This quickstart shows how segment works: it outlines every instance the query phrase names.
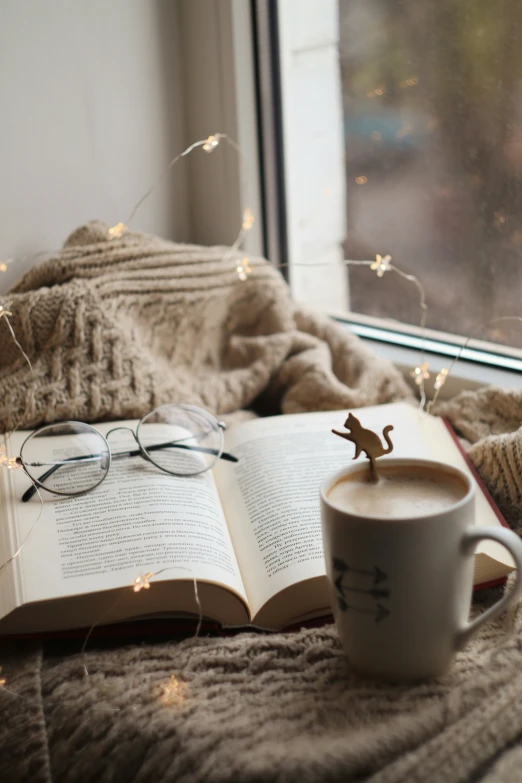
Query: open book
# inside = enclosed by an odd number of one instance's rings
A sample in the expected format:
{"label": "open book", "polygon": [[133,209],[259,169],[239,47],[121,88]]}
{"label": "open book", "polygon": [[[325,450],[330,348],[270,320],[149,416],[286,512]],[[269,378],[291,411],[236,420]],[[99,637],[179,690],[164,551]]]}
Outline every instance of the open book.
{"label": "open book", "polygon": [[[225,435],[225,449],[240,458],[236,465],[220,461],[211,472],[184,479],[162,473],[140,457],[113,462],[106,479],[94,491],[80,497],[59,498],[42,491],[43,507],[36,495],[26,504],[20,498],[31,483],[22,470],[0,470],[0,565],[12,557],[30,532],[19,554],[0,573],[0,633],[25,633],[77,628],[132,619],[197,612],[194,588],[195,578],[203,615],[226,626],[253,624],[274,629],[330,613],[320,525],[319,488],[324,477],[348,464],[354,455],[354,445],[330,433],[332,428],[341,428],[347,416],[346,410],[278,416],[248,421],[231,427]],[[394,424],[394,457],[418,457],[438,460],[470,470],[456,440],[444,420],[432,417],[403,402],[354,410],[363,425],[380,432],[386,424]],[[508,551],[494,542],[482,542],[476,555],[475,584],[502,578],[515,567]],[[478,487],[475,523],[486,526],[503,524],[485,490]],[[27,433],[17,432],[6,440],[9,456],[17,456]],[[162,572],[150,580],[150,588],[135,593],[130,585],[138,575]],[[96,426],[104,434],[114,425],[106,422]]]}

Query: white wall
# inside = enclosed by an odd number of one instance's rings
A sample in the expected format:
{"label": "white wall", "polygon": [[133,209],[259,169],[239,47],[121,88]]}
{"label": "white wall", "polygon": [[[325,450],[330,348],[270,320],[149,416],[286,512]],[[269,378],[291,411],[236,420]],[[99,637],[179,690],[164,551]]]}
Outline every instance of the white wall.
{"label": "white wall", "polygon": [[255,98],[251,9],[248,0],[180,0],[180,23],[186,106],[186,126],[190,140],[202,138],[217,132],[226,133],[241,146],[241,160],[236,150],[224,141],[211,155],[194,155],[187,161],[190,183],[190,215],[194,241],[204,244],[232,244],[241,225],[243,209],[249,206],[255,215],[255,227],[246,235],[245,248],[251,254],[262,254],[262,218],[258,146],[257,116]]}
{"label": "white wall", "polygon": [[[192,141],[185,138],[177,0],[0,0],[0,259],[15,257],[6,274],[0,274],[0,291],[6,289],[35,259],[20,259],[25,255],[58,248],[73,229],[90,219],[101,218],[112,224],[124,219],[172,157]],[[140,209],[131,227],[186,242],[191,238],[187,193],[187,170],[182,161]]]}

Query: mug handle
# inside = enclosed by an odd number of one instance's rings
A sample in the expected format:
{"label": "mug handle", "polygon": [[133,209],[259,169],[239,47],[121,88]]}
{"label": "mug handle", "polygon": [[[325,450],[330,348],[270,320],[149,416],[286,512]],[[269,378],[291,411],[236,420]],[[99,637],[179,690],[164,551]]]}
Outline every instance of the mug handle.
{"label": "mug handle", "polygon": [[477,543],[485,539],[493,540],[503,545],[511,554],[516,564],[516,580],[511,590],[473,621],[465,625],[457,634],[456,645],[458,650],[463,648],[474,634],[486,623],[490,622],[502,613],[507,606],[521,594],[522,590],[522,542],[518,535],[509,529],[501,528],[478,527],[466,530],[463,535],[462,544],[464,553],[474,552]]}

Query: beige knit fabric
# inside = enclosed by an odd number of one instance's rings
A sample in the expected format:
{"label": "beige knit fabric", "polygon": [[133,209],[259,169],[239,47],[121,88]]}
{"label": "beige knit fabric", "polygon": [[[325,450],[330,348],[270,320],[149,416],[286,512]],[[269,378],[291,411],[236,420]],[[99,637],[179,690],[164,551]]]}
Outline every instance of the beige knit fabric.
{"label": "beige knit fabric", "polygon": [[376,359],[357,339],[323,318],[294,306],[281,274],[261,259],[252,260],[253,275],[241,284],[236,271],[238,259],[222,260],[226,249],[180,245],[142,234],[127,233],[120,239],[108,240],[107,225],[95,221],[73,233],[62,252],[26,274],[10,295],[13,329],[35,368],[36,382],[12,340],[5,324],[0,318],[0,429],[30,426],[59,419],[95,420],[140,417],[157,405],[169,402],[189,402],[222,414],[256,405],[264,412],[292,412],[366,405],[407,397],[411,394],[396,370]]}
{"label": "beige knit fabric", "polygon": [[[233,637],[188,639],[180,643],[134,645],[88,651],[85,657],[47,645],[45,656],[39,644],[0,642],[0,661],[8,685],[0,691],[0,780],[44,783],[214,781],[370,781],[374,783],[455,783],[468,780],[506,783],[522,779],[522,612],[517,609],[501,622],[484,629],[443,679],[413,687],[383,686],[355,676],[343,656],[334,626],[273,635],[241,634]],[[410,392],[396,371],[374,357],[340,327],[295,305],[278,273],[260,259],[252,263],[255,272],[246,283],[238,282],[234,260],[222,261],[223,249],[182,246],[137,233],[109,242],[104,224],[93,223],[73,233],[62,252],[25,276],[11,294],[13,326],[36,371],[34,380],[0,319],[0,421],[4,429],[70,417],[89,421],[142,415],[155,405],[169,401],[193,402],[220,414],[242,415],[349,407],[410,398]],[[522,394],[491,390],[458,398],[440,408],[473,444],[471,455],[516,528],[521,529]],[[179,695],[165,701],[164,688],[174,674],[180,683]],[[478,602],[486,605],[498,597],[499,589],[482,592]]]}
{"label": "beige knit fabric", "polygon": [[437,413],[447,416],[455,428],[472,444],[469,455],[502,510],[507,521],[522,536],[522,388],[511,390],[488,387],[475,392],[463,392],[452,400],[437,407]]}
{"label": "beige knit fabric", "polygon": [[[334,626],[270,636],[242,634],[232,638],[190,639],[177,644],[137,645],[45,659],[33,648],[9,657],[5,644],[2,651],[9,688],[19,696],[0,692],[3,719],[0,725],[0,780],[75,783],[82,781],[157,783],[205,781],[274,781],[283,782],[368,781],[375,783],[461,783],[465,781],[518,782],[517,764],[522,756],[522,687],[521,620],[519,611],[508,628],[493,624],[459,658],[449,673],[439,680],[410,687],[378,685],[354,675],[343,656]],[[180,684],[179,697],[164,698],[165,689],[173,674]]]}

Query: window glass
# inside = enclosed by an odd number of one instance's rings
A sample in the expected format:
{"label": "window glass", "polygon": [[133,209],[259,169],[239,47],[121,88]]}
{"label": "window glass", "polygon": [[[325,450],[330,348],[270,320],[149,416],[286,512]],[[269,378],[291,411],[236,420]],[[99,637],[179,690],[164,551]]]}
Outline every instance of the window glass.
{"label": "window glass", "polygon": [[[343,95],[348,229],[345,258],[366,259],[389,253],[397,266],[421,279],[428,297],[428,327],[470,336],[479,324],[504,315],[522,315],[522,6],[514,0],[339,0],[340,26],[340,57]],[[388,272],[382,279],[382,287],[367,267],[349,268],[351,310],[365,314],[388,317],[419,325],[419,297],[412,285]],[[500,323],[478,330],[477,337],[522,348],[522,325]]]}

